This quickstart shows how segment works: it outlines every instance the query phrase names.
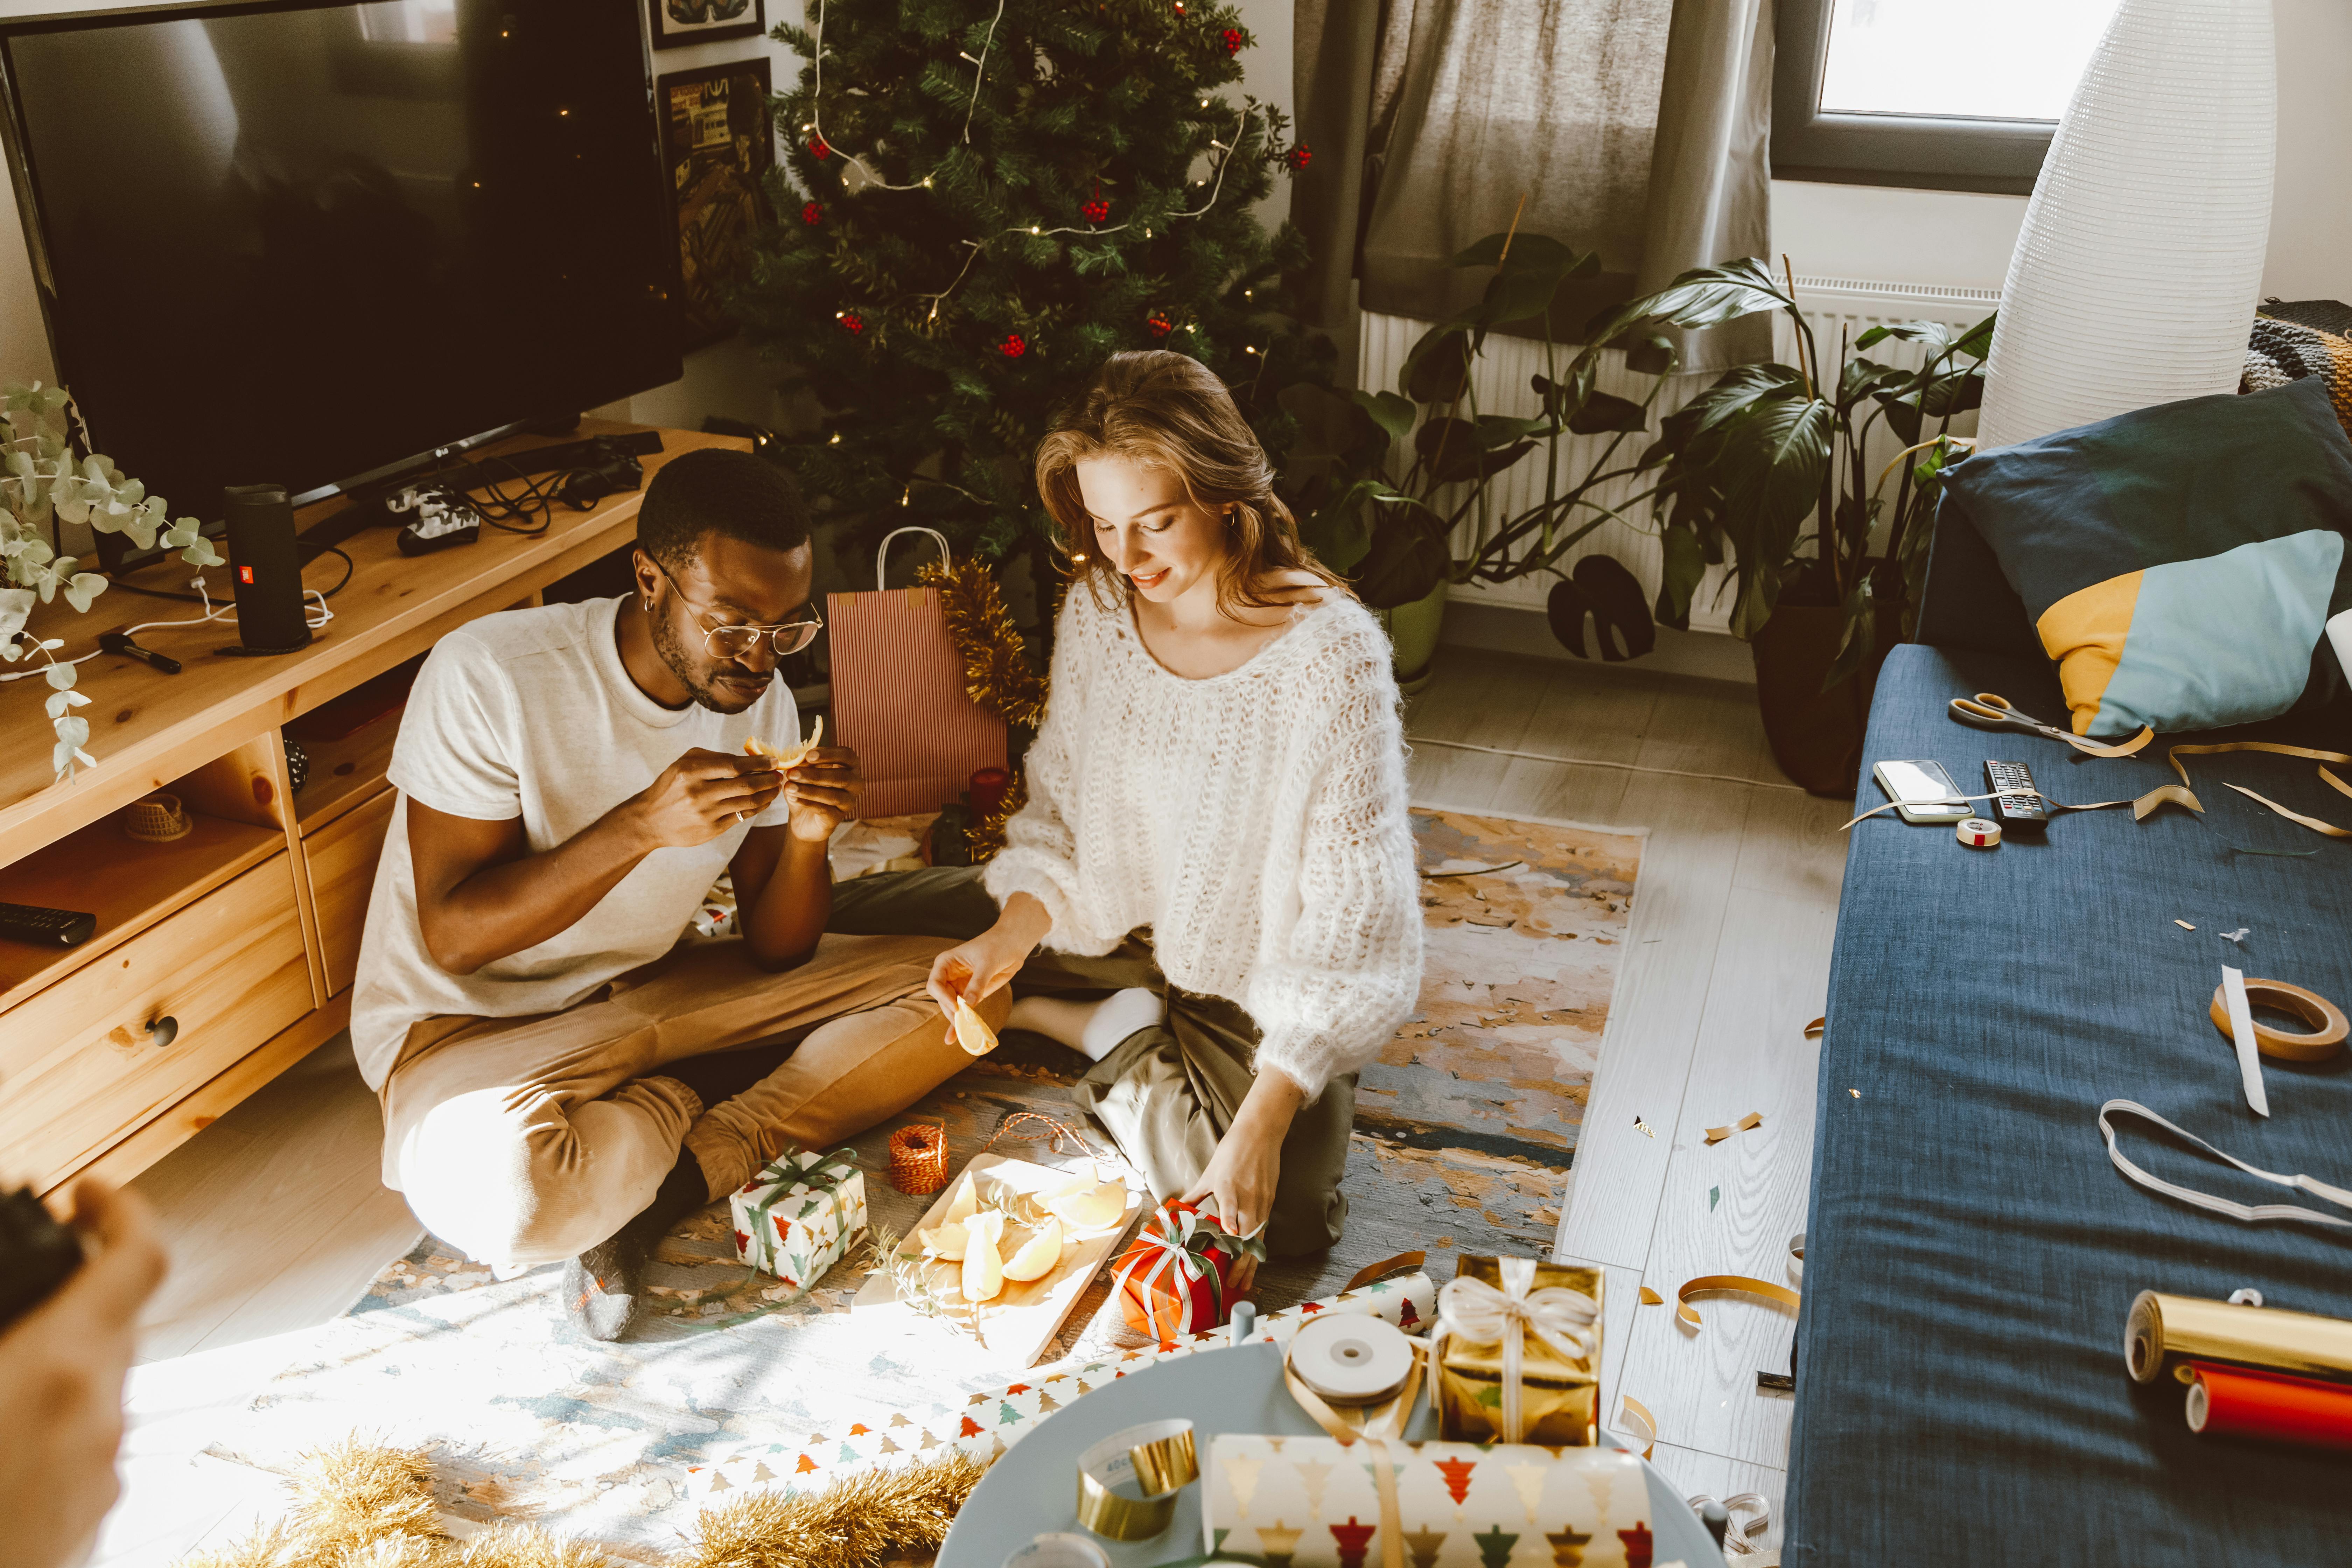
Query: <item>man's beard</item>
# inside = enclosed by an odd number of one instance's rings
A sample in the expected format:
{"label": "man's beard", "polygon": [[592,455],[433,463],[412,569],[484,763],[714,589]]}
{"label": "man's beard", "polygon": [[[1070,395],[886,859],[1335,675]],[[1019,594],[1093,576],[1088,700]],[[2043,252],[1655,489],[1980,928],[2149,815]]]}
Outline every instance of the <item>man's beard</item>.
{"label": "man's beard", "polygon": [[652,641],[656,654],[700,707],[721,713],[735,713],[747,710],[766,689],[745,698],[717,686],[710,676],[698,668],[693,654],[679,637],[668,615],[649,616]]}

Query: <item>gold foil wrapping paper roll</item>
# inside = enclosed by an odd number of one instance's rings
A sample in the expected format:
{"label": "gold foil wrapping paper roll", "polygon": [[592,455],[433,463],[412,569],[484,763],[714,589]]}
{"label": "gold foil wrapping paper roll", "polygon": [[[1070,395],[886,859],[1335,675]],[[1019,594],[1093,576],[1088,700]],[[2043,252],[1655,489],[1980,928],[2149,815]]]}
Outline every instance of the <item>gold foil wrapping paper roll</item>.
{"label": "gold foil wrapping paper roll", "polygon": [[[1566,1360],[1535,1333],[1527,1333],[1521,1345],[1521,1395],[1525,1445],[1584,1446],[1597,1442],[1600,1319],[1596,1315],[1594,1349],[1591,1359]],[[1478,1343],[1449,1336],[1443,1345],[1434,1391],[1444,1441],[1492,1443],[1497,1440],[1503,1356],[1502,1343]],[[1538,1262],[1532,1289],[1559,1286],[1591,1296],[1597,1306],[1603,1302],[1604,1275],[1599,1268]],[[1501,1289],[1499,1263],[1496,1258],[1464,1255],[1457,1259],[1457,1272]]]}
{"label": "gold foil wrapping paper roll", "polygon": [[2225,1362],[2309,1377],[2352,1381],[2352,1321],[2277,1309],[2144,1291],[2134,1301],[2126,1325],[2125,1350],[2127,1369],[2137,1381],[2149,1384],[2189,1359]]}

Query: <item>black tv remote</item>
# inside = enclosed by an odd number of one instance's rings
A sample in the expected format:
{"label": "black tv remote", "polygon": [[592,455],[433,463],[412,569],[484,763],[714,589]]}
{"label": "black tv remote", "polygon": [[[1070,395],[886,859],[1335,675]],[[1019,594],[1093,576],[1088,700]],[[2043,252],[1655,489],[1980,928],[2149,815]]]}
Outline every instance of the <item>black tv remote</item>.
{"label": "black tv remote", "polygon": [[95,933],[96,916],[92,913],[0,902],[0,938],[50,946],[77,944]]}
{"label": "black tv remote", "polygon": [[[1990,803],[1994,819],[2005,833],[2017,830],[2038,831],[2045,827],[2050,818],[2047,805],[2036,793],[2006,793],[1995,795]],[[1983,764],[1988,787],[1999,791],[2032,791],[2036,787],[2029,769],[2021,763],[1988,760]]]}

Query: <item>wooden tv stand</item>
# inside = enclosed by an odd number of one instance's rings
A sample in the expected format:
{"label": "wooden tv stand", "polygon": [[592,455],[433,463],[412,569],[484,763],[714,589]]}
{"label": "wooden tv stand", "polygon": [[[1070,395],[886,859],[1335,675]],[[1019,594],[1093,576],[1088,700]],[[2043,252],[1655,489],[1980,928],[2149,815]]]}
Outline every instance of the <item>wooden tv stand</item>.
{"label": "wooden tv stand", "polygon": [[[140,644],[183,661],[183,673],[168,676],[126,656],[100,655],[79,667],[95,767],[55,783],[41,679],[0,685],[0,901],[95,911],[97,933],[70,949],[0,941],[0,1179],[49,1193],[87,1171],[121,1182],[144,1169],[345,1026],[365,907],[394,799],[384,777],[398,718],[387,715],[340,740],[306,742],[310,774],[299,793],[291,788],[281,737],[287,723],[425,651],[448,630],[489,613],[536,602],[545,586],[631,542],[642,492],[626,492],[582,513],[557,507],[546,533],[530,538],[486,526],[479,542],[414,558],[398,553],[394,530],[371,527],[342,543],[355,569],[329,604],[335,616],[308,648],[280,658],[226,658],[214,650],[236,640],[234,619],[141,632]],[[115,586],[79,616],[61,603],[37,607],[28,631],[66,640],[66,658],[87,652],[102,632],[200,611]],[[157,789],[180,795],[195,821],[192,834],[162,846],[129,838],[116,818],[121,808]],[[663,429],[664,451],[643,458],[648,483],[663,463],[699,447],[749,447],[742,439]],[[305,569],[308,584],[332,585],[342,563],[324,553]],[[152,566],[138,574],[143,584],[180,589],[192,573]],[[339,497],[297,514],[303,528],[350,504]],[[646,427],[588,419],[580,435],[618,434]],[[207,573],[216,604],[228,598],[229,567]],[[552,440],[524,437],[498,443],[489,452],[520,451]]]}

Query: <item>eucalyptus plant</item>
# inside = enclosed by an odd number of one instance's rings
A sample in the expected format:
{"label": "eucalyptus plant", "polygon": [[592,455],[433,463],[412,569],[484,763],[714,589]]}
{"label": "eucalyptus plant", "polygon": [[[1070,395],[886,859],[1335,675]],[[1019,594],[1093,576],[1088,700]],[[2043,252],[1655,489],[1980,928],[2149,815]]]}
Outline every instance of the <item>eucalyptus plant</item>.
{"label": "eucalyptus plant", "polygon": [[125,534],[142,551],[163,544],[199,569],[223,563],[194,518],[170,520],[164,498],[148,495],[142,482],[128,477],[107,457],[90,450],[88,431],[69,392],[36,382],[0,388],[0,420],[6,427],[0,474],[0,553],[10,586],[0,588],[0,661],[14,663],[33,655],[47,662],[42,673],[49,690],[45,706],[56,737],[51,761],[58,778],[71,779],[77,765],[96,765],[87,749],[89,722],[72,711],[89,700],[76,689],[77,662],[56,658],[63,639],[33,637],[22,630],[34,605],[63,597],[75,612],[84,613],[108,584],[104,575],[79,570],[79,558],[60,553],[60,524],[79,524],[99,532]]}

